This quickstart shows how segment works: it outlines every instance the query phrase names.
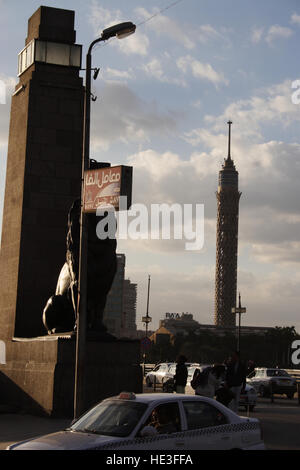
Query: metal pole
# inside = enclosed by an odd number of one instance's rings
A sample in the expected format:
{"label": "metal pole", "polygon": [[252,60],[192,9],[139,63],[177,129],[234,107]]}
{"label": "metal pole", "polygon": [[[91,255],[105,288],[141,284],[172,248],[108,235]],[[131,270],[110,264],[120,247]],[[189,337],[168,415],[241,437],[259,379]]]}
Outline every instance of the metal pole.
{"label": "metal pole", "polygon": [[[150,274],[148,277],[148,287],[147,302],[147,306],[146,315],[147,319],[148,320],[149,314],[148,316],[149,310],[149,301],[150,285]],[[148,337],[148,321],[147,321],[146,322],[146,337]]]}
{"label": "metal pole", "polygon": [[240,354],[240,341],[241,325],[241,296],[239,292],[239,317],[238,334],[238,342],[237,349]]}
{"label": "metal pole", "polygon": [[85,386],[85,365],[86,343],[87,303],[87,264],[88,242],[88,224],[87,215],[83,212],[84,194],[84,178],[85,172],[89,167],[89,150],[90,128],[90,105],[91,83],[91,54],[89,49],[86,59],[86,78],[84,104],[83,142],[82,169],[81,203],[80,226],[80,241],[79,264],[78,294],[77,309],[76,336],[76,351],[75,374],[74,399],[74,419],[78,418],[84,411],[84,406],[85,396],[84,392]]}

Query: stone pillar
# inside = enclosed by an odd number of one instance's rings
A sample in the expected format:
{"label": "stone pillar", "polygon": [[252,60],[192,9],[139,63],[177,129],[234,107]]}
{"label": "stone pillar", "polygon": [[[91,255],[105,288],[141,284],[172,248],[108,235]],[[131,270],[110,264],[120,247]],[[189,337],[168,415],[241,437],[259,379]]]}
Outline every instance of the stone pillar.
{"label": "stone pillar", "polygon": [[[64,262],[66,249],[67,217],[68,211],[74,199],[80,197],[81,177],[81,166],[84,88],[79,73],[79,67],[34,61],[20,76],[16,91],[12,99],[7,164],[6,182],[0,262],[1,281],[0,286],[0,324],[1,338],[10,339],[15,336],[20,337],[33,337],[46,334],[42,323],[42,311],[49,297],[54,294],[59,272]],[[71,45],[75,43],[74,12],[41,6],[29,20],[26,46],[35,38],[49,44],[53,42]]]}

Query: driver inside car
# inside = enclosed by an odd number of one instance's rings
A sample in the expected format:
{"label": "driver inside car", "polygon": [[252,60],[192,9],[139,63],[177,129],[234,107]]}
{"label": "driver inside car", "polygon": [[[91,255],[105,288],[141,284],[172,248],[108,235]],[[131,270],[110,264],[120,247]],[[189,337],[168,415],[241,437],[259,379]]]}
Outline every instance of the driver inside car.
{"label": "driver inside car", "polygon": [[148,424],[156,429],[157,433],[162,434],[166,434],[173,433],[177,431],[177,428],[173,421],[173,417],[169,415],[169,410],[162,406],[155,408],[152,412],[150,420]]}

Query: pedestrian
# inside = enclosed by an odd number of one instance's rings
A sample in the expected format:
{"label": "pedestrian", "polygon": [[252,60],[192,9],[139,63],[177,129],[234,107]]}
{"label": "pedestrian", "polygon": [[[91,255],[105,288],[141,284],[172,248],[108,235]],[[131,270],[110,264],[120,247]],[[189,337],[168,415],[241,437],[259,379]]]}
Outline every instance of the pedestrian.
{"label": "pedestrian", "polygon": [[253,360],[249,360],[247,365],[247,369],[246,373],[247,377],[255,370],[255,364]]}
{"label": "pedestrian", "polygon": [[221,383],[224,379],[225,367],[222,365],[213,365],[215,366],[205,368],[201,371],[198,369],[195,370],[192,383],[193,381],[195,385],[195,394],[211,398],[215,398],[216,391],[220,386]]}
{"label": "pedestrian", "polygon": [[234,396],[233,400],[230,402],[229,407],[231,410],[237,413],[238,409],[241,391],[245,389],[246,383],[246,368],[244,364],[240,360],[240,355],[238,351],[234,351],[231,356],[227,367],[225,379],[225,386],[229,388],[233,392]]}
{"label": "pedestrian", "polygon": [[184,394],[185,392],[185,387],[187,382],[188,372],[187,367],[185,364],[187,360],[187,359],[184,355],[180,355],[177,359],[176,364],[177,362],[176,369],[176,370],[174,378],[174,386],[176,393],[180,393]]}

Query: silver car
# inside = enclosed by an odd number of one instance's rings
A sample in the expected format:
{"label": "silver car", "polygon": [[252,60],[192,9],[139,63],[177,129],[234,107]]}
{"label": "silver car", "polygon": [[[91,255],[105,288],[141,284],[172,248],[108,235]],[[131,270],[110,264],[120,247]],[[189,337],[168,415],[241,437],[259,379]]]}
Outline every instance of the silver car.
{"label": "silver car", "polygon": [[171,363],[161,363],[155,366],[155,368],[147,373],[145,379],[147,387],[151,387],[154,384],[163,384],[164,381],[167,375],[168,379],[170,376],[170,374],[173,369],[176,370],[176,365],[177,364],[169,362]]}
{"label": "silver car", "polygon": [[247,383],[255,388],[259,395],[263,397],[269,397],[271,393],[276,394],[284,394],[290,399],[292,399],[297,389],[297,385],[296,380],[291,377],[285,370],[277,368],[257,368],[247,377]]}

